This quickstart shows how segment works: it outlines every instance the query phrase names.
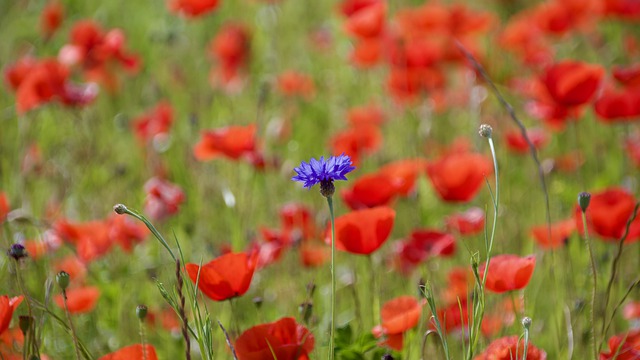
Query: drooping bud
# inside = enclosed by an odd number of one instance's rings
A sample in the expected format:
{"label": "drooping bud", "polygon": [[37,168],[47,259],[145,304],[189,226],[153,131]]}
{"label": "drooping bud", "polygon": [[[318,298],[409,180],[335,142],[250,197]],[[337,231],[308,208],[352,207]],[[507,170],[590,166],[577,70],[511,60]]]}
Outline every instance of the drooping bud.
{"label": "drooping bud", "polygon": [[486,138],[491,138],[492,134],[492,128],[490,125],[486,124],[481,124],[479,128],[479,135]]}
{"label": "drooping bud", "polygon": [[127,210],[127,208],[125,205],[121,204],[115,204],[113,208],[114,212],[120,215],[126,214]]}
{"label": "drooping bud", "polygon": [[58,285],[64,291],[69,286],[70,280],[70,276],[67,272],[63,271],[60,271],[56,276],[56,281]]}
{"label": "drooping bud", "polygon": [[525,329],[529,330],[530,327],[532,323],[532,319],[528,317],[524,317],[521,322],[522,322],[522,324]]}
{"label": "drooping bud", "polygon": [[578,203],[580,207],[582,212],[585,213],[590,203],[591,198],[591,194],[587,192],[581,192],[578,196]]}

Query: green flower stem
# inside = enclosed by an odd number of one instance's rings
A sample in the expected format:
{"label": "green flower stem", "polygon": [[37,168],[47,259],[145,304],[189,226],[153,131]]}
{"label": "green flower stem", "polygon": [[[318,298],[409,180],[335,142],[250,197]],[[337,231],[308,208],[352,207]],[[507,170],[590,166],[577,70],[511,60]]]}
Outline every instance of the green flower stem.
{"label": "green flower stem", "polygon": [[335,219],[334,212],[333,201],[331,196],[327,196],[327,202],[329,207],[331,223],[331,284],[332,288],[331,293],[331,317],[329,351],[329,359],[332,360],[334,359],[334,348],[335,326],[335,318],[336,296],[336,287],[335,264],[335,251],[336,247],[335,242]]}
{"label": "green flower stem", "polygon": [[144,326],[143,321],[142,319],[138,319],[139,323],[139,333],[141,340],[143,355],[143,360],[147,360],[146,348],[146,344]]}
{"label": "green flower stem", "polygon": [[115,212],[119,214],[127,214],[143,222],[147,227],[161,243],[170,254],[173,260],[176,262],[177,258],[172,251],[168,245],[168,244],[164,238],[153,225],[148,219],[134,210],[130,209],[124,205],[119,204],[114,207]]}
{"label": "green flower stem", "polygon": [[584,239],[589,253],[590,259],[590,264],[592,275],[592,291],[590,305],[590,318],[591,338],[593,355],[595,360],[599,359],[596,341],[595,314],[595,301],[597,289],[597,274],[595,261],[591,244],[589,237],[589,233],[587,223],[586,215],[584,211],[581,211],[581,213],[584,231]]}
{"label": "green flower stem", "polygon": [[372,318],[374,322],[374,326],[380,324],[380,301],[377,283],[376,279],[376,275],[375,268],[373,260],[372,255],[367,256],[368,261],[370,277],[370,289],[372,301],[373,302],[372,309]]}
{"label": "green flower stem", "polygon": [[68,309],[67,302],[67,297],[66,290],[63,289],[62,291],[64,307],[65,312],[69,325],[74,343],[74,346],[77,360],[80,360],[80,349],[77,338],[77,335],[71,319],[70,313]]}

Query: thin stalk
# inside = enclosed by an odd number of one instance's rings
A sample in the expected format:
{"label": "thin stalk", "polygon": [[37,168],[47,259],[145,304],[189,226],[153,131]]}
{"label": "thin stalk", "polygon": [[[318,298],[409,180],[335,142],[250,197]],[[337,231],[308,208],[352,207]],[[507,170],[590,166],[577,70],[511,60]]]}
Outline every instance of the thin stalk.
{"label": "thin stalk", "polygon": [[[26,290],[22,281],[21,270],[19,264],[19,259],[14,261],[17,282],[21,293],[26,300],[28,311],[28,316],[34,319],[32,307],[31,303],[31,299],[26,291]],[[35,319],[27,332],[32,335],[30,337],[35,349],[36,353],[35,355],[39,356],[39,351],[37,343],[35,336]],[[24,354],[28,352],[28,348],[25,346]]]}
{"label": "thin stalk", "polygon": [[331,322],[330,326],[329,359],[332,360],[334,359],[334,348],[335,326],[336,291],[335,261],[336,244],[335,246],[335,221],[334,212],[333,201],[331,196],[327,196],[327,202],[329,207],[331,223],[331,284],[332,288],[331,293]]}
{"label": "thin stalk", "polygon": [[141,340],[143,355],[143,359],[146,360],[147,360],[146,348],[146,344],[144,328],[143,321],[142,319],[138,319],[139,321],[139,333]]}
{"label": "thin stalk", "polygon": [[592,275],[592,290],[590,306],[590,318],[591,338],[593,355],[595,360],[599,359],[598,358],[598,353],[596,341],[597,333],[596,335],[595,320],[595,301],[597,293],[597,274],[595,261],[589,235],[586,216],[585,212],[581,210],[581,213],[584,231],[584,239],[589,253],[590,259],[590,264]]}
{"label": "thin stalk", "polygon": [[372,318],[374,322],[374,325],[380,324],[380,300],[377,286],[376,275],[375,269],[372,256],[368,255],[368,261],[370,277],[370,287],[372,302],[373,302],[372,309]]}
{"label": "thin stalk", "polygon": [[170,254],[173,260],[176,262],[177,258],[172,251],[164,238],[158,231],[150,221],[136,211],[129,208],[122,204],[118,204],[114,206],[114,210],[118,215],[126,214],[130,215],[143,222]]}
{"label": "thin stalk", "polygon": [[77,360],[80,360],[80,352],[78,343],[77,336],[73,323],[71,319],[70,313],[68,309],[67,302],[67,297],[66,290],[62,289],[64,308],[68,323],[69,323],[69,327],[71,331],[73,340],[74,342],[74,346]]}

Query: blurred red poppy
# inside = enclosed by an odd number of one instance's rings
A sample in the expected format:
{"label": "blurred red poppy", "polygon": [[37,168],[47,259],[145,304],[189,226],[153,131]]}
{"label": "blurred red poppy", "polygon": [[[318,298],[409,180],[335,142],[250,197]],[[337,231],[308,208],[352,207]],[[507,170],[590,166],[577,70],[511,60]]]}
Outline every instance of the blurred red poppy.
{"label": "blurred red poppy", "polygon": [[350,209],[355,210],[380,206],[389,206],[397,192],[392,179],[384,173],[379,172],[365,175],[362,176],[355,181],[350,188],[345,189],[341,191],[341,196]]}
{"label": "blurred red poppy", "polygon": [[[382,206],[368,209],[353,211],[335,219],[335,225],[336,245],[337,249],[355,254],[368,255],[372,253],[382,246],[390,234],[393,227],[396,214],[392,208]],[[329,244],[331,239],[330,233],[330,229],[327,229],[327,235],[326,240]]]}
{"label": "blurred red poppy", "polygon": [[594,104],[594,108],[599,119],[607,123],[614,122],[619,122],[632,121],[640,117],[640,87],[636,88],[628,88],[621,90],[615,90],[611,88],[606,88]]}
{"label": "blurred red poppy", "polygon": [[599,87],[604,74],[604,69],[599,65],[593,65],[577,61],[566,60],[552,65],[546,70],[541,79],[553,100],[558,104],[567,107],[580,106],[590,101],[594,96]]}
{"label": "blurred red poppy", "polygon": [[474,235],[480,233],[484,229],[485,217],[484,209],[473,207],[465,211],[460,213],[453,214],[445,218],[445,225],[448,231],[454,231],[462,235]]}
{"label": "blurred red poppy", "polygon": [[144,190],[146,194],[144,206],[144,211],[151,219],[158,220],[162,220],[178,212],[181,204],[185,201],[185,195],[182,189],[177,185],[158,177],[153,177],[146,182],[144,186]]}
{"label": "blurred red poppy", "polygon": [[[599,235],[604,241],[611,242],[616,242],[621,238],[625,231],[627,223],[633,212],[636,200],[632,194],[621,188],[609,188],[602,191],[592,193],[590,204],[586,212],[587,223],[590,233]],[[632,242],[640,239],[640,217],[637,217],[635,221],[631,223],[628,236],[624,242]],[[575,213],[575,221],[576,227],[582,235],[583,229],[582,217],[580,208],[576,204]]]}
{"label": "blurred red poppy", "polygon": [[8,328],[12,318],[14,312],[23,300],[23,296],[14,297],[10,298],[6,295],[2,295],[0,298],[0,334],[4,333]]}
{"label": "blurred red poppy", "polygon": [[382,2],[379,2],[363,8],[349,15],[346,21],[345,26],[346,31],[351,35],[355,37],[365,39],[379,37],[382,33],[384,29],[386,10],[386,4]]}
{"label": "blurred red poppy", "polygon": [[[511,360],[517,358],[523,358],[524,354],[524,341],[517,336],[510,336],[501,338],[494,341],[479,355],[474,358],[474,360]],[[533,344],[529,342],[526,359],[531,360],[546,360],[546,353],[538,348]]]}
{"label": "blurred red poppy", "polygon": [[531,229],[531,233],[538,246],[544,249],[553,249],[565,245],[571,235],[576,229],[576,223],[574,219],[569,219],[551,224],[550,231],[546,224],[544,225],[536,226]]}
{"label": "blurred red poppy", "polygon": [[245,25],[238,23],[230,23],[223,25],[209,46],[209,52],[218,64],[218,68],[212,70],[210,78],[213,85],[219,84],[224,88],[228,90],[233,90],[240,89],[242,84],[243,70],[248,64],[250,53],[250,46],[251,37],[248,29]]}
{"label": "blurred red poppy", "polygon": [[640,319],[640,301],[631,301],[624,306],[623,311],[623,317],[628,320],[633,320]]}
{"label": "blurred red poppy", "polygon": [[[625,149],[628,156],[637,167],[640,167],[640,138],[639,134],[634,136],[630,137],[625,141]],[[2,212],[0,209],[0,214]],[[0,215],[0,219],[2,218]],[[1,209],[1,204],[0,206]],[[1,199],[0,202],[1,203]]]}
{"label": "blurred red poppy", "polygon": [[407,239],[394,243],[395,264],[402,273],[407,274],[411,272],[415,267],[431,257],[436,256],[442,256],[446,257],[455,254],[456,246],[455,238],[450,234],[431,229],[419,229],[411,232]]}
{"label": "blurred red poppy", "polygon": [[127,346],[115,352],[102,356],[97,360],[157,360],[158,358],[155,349],[152,345],[148,344],[143,345],[141,344],[136,344]]}
{"label": "blurred red poppy", "polygon": [[[616,80],[623,85],[627,87],[633,88],[640,87],[640,63],[636,63],[624,67],[620,66],[614,66],[612,70],[613,75]],[[637,6],[640,12],[640,5]]]}
{"label": "blurred red poppy", "polygon": [[[90,312],[95,308],[100,296],[100,290],[96,287],[82,287],[80,288],[70,288],[66,290],[68,311],[73,314],[78,314]],[[64,303],[63,294],[54,295],[53,299],[57,306],[64,310]]]}
{"label": "blurred red poppy", "polygon": [[331,248],[321,241],[307,240],[302,242],[300,246],[300,256],[302,264],[306,267],[317,267],[321,266],[329,260],[331,255]]}
{"label": "blurred red poppy", "polygon": [[434,161],[427,164],[427,173],[432,184],[442,200],[453,202],[465,202],[469,201],[477,194],[484,182],[485,178],[492,174],[492,165],[491,160],[487,159],[484,155],[472,153],[451,152]]}
{"label": "blurred red poppy", "polygon": [[110,240],[120,245],[124,251],[131,252],[134,245],[141,242],[149,235],[149,231],[145,225],[128,217],[114,214],[107,219],[107,225],[109,228],[109,236]]}
{"label": "blurred red poppy", "polygon": [[216,9],[219,4],[219,0],[168,0],[167,4],[169,10],[173,12],[178,14],[182,14],[187,17],[192,18],[204,15]]}
{"label": "blurred red poppy", "polygon": [[384,334],[387,338],[383,344],[388,346],[393,349],[401,351],[403,346],[403,334],[417,325],[421,316],[423,303],[421,304],[415,297],[411,296],[405,295],[393,299],[385,303],[381,309],[381,318],[382,324],[375,327],[372,331],[375,337],[380,337]]}
{"label": "blurred red poppy", "polygon": [[256,151],[256,124],[252,124],[245,126],[229,126],[217,129],[202,132],[201,140],[194,146],[194,155],[197,160],[202,161],[208,161],[223,156],[236,160],[244,156],[248,156]]}
{"label": "blurred red poppy", "polygon": [[315,86],[312,78],[308,75],[295,71],[286,71],[279,75],[277,79],[277,88],[280,93],[288,97],[301,97],[309,101],[315,94]]}
{"label": "blurred red poppy", "polygon": [[64,16],[64,9],[61,3],[56,0],[53,0],[48,2],[43,10],[41,15],[40,22],[41,28],[45,38],[50,38],[57,30],[60,26],[63,20]]}
{"label": "blurred red poppy", "polygon": [[608,340],[609,352],[601,352],[599,360],[635,360],[640,359],[640,329],[636,329],[628,332],[613,336]]}
{"label": "blurred red poppy", "polygon": [[133,119],[132,124],[136,137],[142,144],[153,140],[156,135],[168,133],[173,121],[173,108],[167,101],[161,101],[153,108],[147,111],[147,113]]}
{"label": "blurred red poppy", "polygon": [[343,0],[340,5],[340,11],[343,15],[348,17],[351,16],[357,12],[370,6],[381,3],[383,0]]}
{"label": "blurred red poppy", "polygon": [[290,360],[308,360],[310,355],[313,350],[315,342],[313,334],[308,331],[303,325],[297,324],[294,318],[286,317],[272,323],[268,323],[252,327],[241,334],[235,342],[235,348],[239,360],[263,360],[267,359]]}
{"label": "blurred red poppy", "polygon": [[356,127],[360,125],[374,125],[379,126],[383,124],[385,120],[385,116],[383,110],[378,106],[374,104],[370,104],[351,108],[348,110],[347,117],[349,123],[351,127]]}
{"label": "blurred red poppy", "polygon": [[372,125],[360,125],[358,126],[348,128],[334,135],[330,141],[333,154],[344,154],[349,155],[354,165],[358,165],[361,158],[364,154],[369,154],[378,150],[382,143],[382,133],[378,126]]}
{"label": "blurred red poppy", "polygon": [[[513,130],[505,133],[505,137],[508,149],[516,153],[522,154],[526,154],[530,152],[529,145],[526,140],[522,135],[520,131]],[[542,129],[533,128],[527,130],[527,135],[536,150],[540,150],[549,140],[548,134]]]}
{"label": "blurred red poppy", "polygon": [[629,20],[640,20],[640,4],[635,0],[602,0],[603,7],[602,12],[607,15],[617,16],[618,17]]}
{"label": "blurred red poppy", "polygon": [[107,254],[110,251],[113,244],[109,236],[109,226],[104,221],[92,221],[79,223],[75,223],[64,220],[60,220],[54,224],[54,228],[58,235],[66,241],[75,245],[78,257],[85,262],[89,262]]}
{"label": "blurred red poppy", "polygon": [[64,258],[60,260],[56,261],[53,267],[56,273],[63,271],[69,274],[71,280],[77,280],[74,282],[81,282],[86,275],[87,269],[86,264],[76,256],[71,255]]}
{"label": "blurred red poppy", "polygon": [[[501,293],[509,291],[520,290],[527,286],[533,274],[535,268],[536,260],[535,256],[531,255],[524,257],[520,257],[516,255],[504,254],[492,257],[490,263],[486,281],[486,289],[495,293]],[[483,279],[486,264],[482,264],[479,268],[479,275]]]}
{"label": "blurred red poppy", "polygon": [[198,279],[198,288],[206,295],[213,300],[217,301],[221,301],[241,296],[248,291],[257,263],[255,257],[247,255],[246,253],[229,253],[219,257],[200,267],[196,264],[189,263],[185,266],[190,278],[195,284]]}
{"label": "blurred red poppy", "polygon": [[304,205],[295,203],[290,203],[283,206],[282,207],[279,212],[281,225],[285,231],[300,233],[303,239],[308,239],[316,235],[316,227],[313,219],[313,215],[310,209]]}
{"label": "blurred red poppy", "polygon": [[0,225],[6,218],[6,217],[10,210],[10,206],[6,193],[0,191]]}
{"label": "blurred red poppy", "polygon": [[423,173],[426,168],[427,160],[417,158],[415,159],[405,159],[386,164],[380,168],[379,172],[385,174],[391,178],[394,187],[400,196],[407,196],[414,191],[416,181],[419,175]]}

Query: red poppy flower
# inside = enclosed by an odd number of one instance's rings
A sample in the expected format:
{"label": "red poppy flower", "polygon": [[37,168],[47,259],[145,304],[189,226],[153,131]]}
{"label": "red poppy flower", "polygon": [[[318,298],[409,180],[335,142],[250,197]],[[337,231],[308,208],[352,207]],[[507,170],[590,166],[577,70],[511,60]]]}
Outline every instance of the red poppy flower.
{"label": "red poppy flower", "polygon": [[380,148],[382,141],[382,133],[378,126],[371,125],[360,125],[360,126],[348,128],[334,135],[330,141],[331,143],[332,152],[337,155],[340,154],[344,154],[349,155],[354,165],[357,165],[362,155],[372,153],[376,151]]}
{"label": "red poppy flower", "polygon": [[340,10],[343,15],[347,17],[351,16],[357,12],[368,7],[382,2],[382,0],[343,0],[340,5]]}
{"label": "red poppy flower", "polygon": [[458,299],[467,299],[474,284],[474,277],[472,272],[466,267],[456,267],[451,269],[447,275],[447,285],[442,296],[446,304],[457,303]]}
{"label": "red poppy flower", "polygon": [[483,155],[472,153],[462,153],[455,152],[446,154],[436,161],[430,162],[427,166],[427,173],[431,182],[441,199],[453,202],[466,202],[471,200],[477,193],[484,183],[484,179],[492,173],[492,162]]}
{"label": "red poppy flower", "polygon": [[356,180],[350,188],[341,191],[341,196],[350,209],[355,210],[380,206],[388,206],[396,194],[396,190],[392,179],[384,173],[379,172],[362,176]]}
{"label": "red poppy flower", "polygon": [[308,240],[302,242],[300,246],[300,256],[302,264],[306,267],[320,267],[330,259],[331,249],[324,243],[320,241]]}
{"label": "red poppy flower", "polygon": [[462,235],[474,235],[480,233],[484,227],[485,219],[484,209],[473,207],[463,212],[451,215],[445,218],[445,225],[448,231],[454,231]]}
{"label": "red poppy flower", "polygon": [[420,319],[422,311],[422,304],[415,297],[406,295],[395,298],[385,303],[381,309],[381,316],[382,324],[375,327],[372,331],[376,337],[387,336],[387,340],[383,344],[388,346],[393,349],[401,351],[403,346],[403,333],[404,333],[417,325]]}
{"label": "red poppy flower", "polygon": [[623,317],[628,320],[631,320],[640,319],[640,301],[633,301],[626,304],[623,309]]}
{"label": "red poppy flower", "polygon": [[399,241],[394,244],[395,264],[400,271],[405,274],[409,274],[413,268],[423,262],[428,258],[434,256],[442,256],[447,257],[453,255],[456,249],[455,238],[450,234],[430,229],[413,230],[408,239]]}
{"label": "red poppy flower", "polygon": [[366,39],[355,42],[353,49],[349,57],[350,61],[354,66],[362,68],[369,68],[378,64],[382,57],[383,44],[380,39],[375,38],[373,39]]}
{"label": "red poppy flower", "polygon": [[102,356],[97,360],[157,360],[158,358],[155,349],[152,345],[148,344],[143,345],[141,344],[135,344],[122,348],[115,352]]}
{"label": "red poppy flower", "polygon": [[[523,358],[524,354],[524,340],[519,338],[518,336],[507,336],[493,341],[485,350],[485,351],[473,359],[476,360],[510,360],[518,358]],[[538,348],[533,344],[529,342],[527,353],[527,360],[546,360],[546,353]]]}
{"label": "red poppy flower", "polygon": [[2,295],[0,298],[0,335],[7,330],[11,321],[14,312],[23,300],[23,296],[21,296],[10,298],[6,295]]}
{"label": "red poppy flower", "polygon": [[55,262],[54,268],[56,273],[63,271],[69,274],[71,280],[75,280],[82,281],[86,275],[87,269],[86,264],[76,256],[69,256]]}
{"label": "red poppy flower", "polygon": [[24,80],[36,67],[38,63],[37,59],[30,56],[22,56],[19,60],[12,64],[8,66],[4,69],[4,75],[5,81],[13,91],[16,91]]}
{"label": "red poppy flower", "polygon": [[553,100],[558,104],[566,107],[570,107],[582,105],[588,102],[592,99],[596,92],[604,75],[604,70],[601,66],[588,64],[581,62],[569,60],[557,63],[548,68],[541,79]]}
{"label": "red poppy flower", "polygon": [[65,220],[60,220],[54,226],[55,231],[66,241],[75,245],[77,254],[83,261],[88,262],[96,259],[108,253],[113,245],[113,243],[109,236],[109,227],[104,221],[92,221],[80,223],[73,223]]}
{"label": "red poppy flower", "polygon": [[194,155],[197,160],[202,161],[211,160],[223,156],[236,160],[243,156],[248,156],[256,151],[256,124],[251,124],[246,126],[230,126],[203,132],[200,142],[194,146]]}
{"label": "red poppy flower", "polygon": [[602,10],[605,15],[613,15],[624,19],[631,20],[636,20],[640,19],[640,4],[635,0],[602,0],[603,8]]}
{"label": "red poppy flower", "polygon": [[[614,66],[612,70],[613,75],[616,80],[626,87],[640,87],[640,63],[636,63],[625,67],[618,66]],[[640,5],[638,5],[638,9],[640,10]]]}
{"label": "red poppy flower", "polygon": [[[490,291],[496,293],[502,293],[508,291],[520,290],[527,286],[533,274],[535,268],[536,260],[534,255],[524,257],[520,257],[516,255],[504,254],[492,257],[490,263],[486,281],[486,288]],[[486,265],[482,264],[479,268],[479,275],[483,279]]]}
{"label": "red poppy flower", "polygon": [[250,36],[249,31],[245,25],[236,23],[228,23],[223,25],[211,43],[209,51],[211,55],[225,67],[237,67],[245,65],[248,60],[250,45]]}
{"label": "red poppy flower", "polygon": [[[393,227],[396,214],[394,210],[388,207],[381,206],[373,208],[355,211],[350,212],[335,219],[335,225],[336,247],[340,250],[349,252],[354,254],[369,255],[378,249],[387,239],[390,234]],[[330,232],[328,228],[326,241],[330,244]]]}
{"label": "red poppy flower", "polygon": [[640,358],[640,329],[632,330],[627,333],[616,335],[611,337],[608,342],[609,348],[609,352],[601,352],[599,360],[636,360]]}
{"label": "red poppy flower", "polygon": [[[623,236],[627,222],[632,215],[635,204],[635,199],[630,193],[621,188],[611,188],[596,193],[592,193],[590,204],[586,212],[587,223],[590,233],[599,235],[605,241],[612,242],[616,242]],[[640,216],[631,224],[626,242],[637,241],[640,237]],[[582,217],[580,208],[576,205],[575,212],[575,221],[576,227],[582,235],[583,229]]]}
{"label": "red poppy flower", "polygon": [[46,244],[44,242],[37,240],[27,240],[23,244],[29,255],[30,259],[36,260],[40,258],[45,255],[48,251]]}
{"label": "red poppy flower", "polygon": [[[506,141],[508,149],[516,153],[524,154],[529,153],[530,149],[528,144],[521,132],[513,130],[515,131],[510,131],[505,134]],[[544,130],[540,129],[527,129],[527,135],[535,148],[535,149],[539,150],[547,143],[549,139],[548,134]]]}
{"label": "red poppy flower", "polygon": [[145,225],[130,218],[129,217],[112,214],[107,221],[107,225],[109,228],[109,237],[111,241],[118,244],[127,252],[131,252],[134,245],[144,240],[150,232]]}
{"label": "red poppy flower", "polygon": [[69,73],[66,68],[55,60],[47,59],[39,62],[34,66],[29,74],[21,81],[16,93],[17,110],[20,115],[28,111],[62,96]]}
{"label": "red poppy flower", "polygon": [[315,86],[311,77],[302,73],[294,71],[286,71],[278,76],[277,83],[277,88],[280,93],[288,97],[302,97],[308,100],[312,98],[315,94]]}
{"label": "red poppy flower", "polygon": [[[96,287],[81,287],[83,288],[66,289],[67,299],[67,307],[69,312],[73,314],[78,314],[90,312],[95,308],[100,296],[100,290]],[[64,302],[63,295],[60,294],[53,297],[54,302],[62,309],[64,309]]]}
{"label": "red poppy flower", "polygon": [[258,325],[251,328],[242,333],[235,342],[235,348],[239,360],[261,360],[274,358],[280,360],[307,360],[314,347],[315,342],[313,334],[308,331],[303,325],[297,324],[294,318],[290,317],[285,317],[275,322]]}
{"label": "red poppy flower", "polygon": [[144,186],[144,190],[147,194],[145,199],[144,208],[145,213],[151,218],[155,220],[162,220],[178,212],[180,206],[185,199],[184,191],[177,185],[173,184],[166,180],[157,177],[153,177],[146,182]]}
{"label": "red poppy flower", "polygon": [[308,239],[316,235],[316,228],[311,210],[302,204],[291,203],[283,206],[280,210],[280,220],[282,228],[286,231],[293,232],[299,232],[302,236],[303,239]]}
{"label": "red poppy flower", "polygon": [[614,90],[610,88],[606,89],[594,104],[595,111],[598,116],[598,118],[607,123],[614,122],[619,122],[630,121],[640,117],[640,87],[635,89],[629,88],[619,91]]}
{"label": "red poppy flower", "polygon": [[199,289],[212,300],[221,301],[235,297],[242,296],[249,288],[256,266],[256,259],[244,253],[229,253],[219,257],[200,267],[196,264],[191,263],[186,265],[186,269],[191,279],[195,284],[198,277],[198,271],[200,276],[198,284]]}
{"label": "red poppy flower", "polygon": [[0,225],[6,218],[6,217],[10,210],[10,205],[5,192],[0,191]]}
{"label": "red poppy flower", "polygon": [[64,9],[58,1],[54,0],[49,2],[48,2],[43,11],[40,20],[41,28],[46,38],[50,38],[56,31],[60,26],[63,20],[64,16]]}
{"label": "red poppy flower", "polygon": [[547,225],[536,226],[531,229],[531,233],[534,239],[539,246],[544,249],[553,249],[564,245],[568,240],[571,235],[576,229],[576,223],[574,219],[570,219],[551,224],[550,232]]}
{"label": "red poppy flower", "polygon": [[399,195],[407,196],[414,191],[416,181],[419,175],[423,173],[427,163],[426,160],[420,159],[406,159],[386,164],[380,168],[379,172],[385,174],[391,178],[393,183],[393,187],[395,188]]}
{"label": "red poppy flower", "polygon": [[156,135],[168,133],[173,121],[173,110],[170,104],[165,101],[160,101],[154,108],[150,109],[147,113],[136,118],[132,122],[132,126],[139,141],[143,143],[153,140]]}
{"label": "red poppy flower", "polygon": [[170,11],[179,14],[184,14],[186,17],[193,18],[203,15],[216,9],[219,4],[219,0],[168,0],[167,4]]}
{"label": "red poppy flower", "polygon": [[351,127],[356,127],[360,125],[374,125],[379,126],[383,124],[385,120],[385,116],[383,111],[378,105],[373,104],[350,108],[348,112],[347,117],[349,123]]}
{"label": "red poppy flower", "polygon": [[511,18],[501,33],[499,40],[501,46],[507,50],[514,53],[527,65],[545,65],[549,63],[553,60],[553,49],[541,29],[531,24],[532,15],[530,11],[525,11]]}
{"label": "red poppy flower", "polygon": [[379,2],[363,8],[352,14],[347,18],[345,26],[346,31],[354,37],[366,39],[380,36],[384,30],[386,11],[386,6],[383,2]]}

